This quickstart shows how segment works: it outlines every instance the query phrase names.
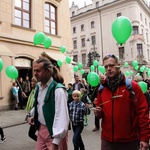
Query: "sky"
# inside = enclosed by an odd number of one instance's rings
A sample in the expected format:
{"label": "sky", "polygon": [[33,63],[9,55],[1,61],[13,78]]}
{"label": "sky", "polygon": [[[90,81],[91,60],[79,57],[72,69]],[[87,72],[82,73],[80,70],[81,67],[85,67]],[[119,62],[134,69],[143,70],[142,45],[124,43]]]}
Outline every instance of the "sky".
{"label": "sky", "polygon": [[86,2],[86,6],[87,5],[92,3],[92,0],[73,0],[69,0],[69,6],[71,7],[73,1],[74,1],[75,5],[78,5],[79,7],[79,8],[84,6],[84,2]]}

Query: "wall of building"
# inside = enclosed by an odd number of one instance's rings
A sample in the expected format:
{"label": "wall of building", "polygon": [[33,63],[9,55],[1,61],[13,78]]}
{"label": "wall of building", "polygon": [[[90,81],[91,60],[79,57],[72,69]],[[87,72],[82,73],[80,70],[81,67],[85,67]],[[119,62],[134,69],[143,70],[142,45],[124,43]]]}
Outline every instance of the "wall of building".
{"label": "wall of building", "polygon": [[[1,55],[1,49],[0,52],[0,56],[4,63],[4,67],[0,74],[0,110],[12,108],[13,104],[10,99],[10,91],[12,84],[13,80],[7,77],[5,70],[7,66],[11,65],[15,66],[15,64],[18,69],[22,69],[29,70],[30,68],[30,72],[33,72],[32,68],[33,62],[36,59],[44,52],[58,53],[60,55],[64,58],[68,55],[60,53],[60,46],[65,45],[68,51],[72,51],[72,42],[70,16],[69,8],[69,4],[68,0],[32,0],[32,22],[32,27],[29,29],[17,26],[14,23],[14,0],[1,0],[0,5],[1,9],[0,10],[0,45],[2,45],[9,49],[14,55],[13,57],[5,56]],[[45,2],[50,2],[57,6],[58,10],[58,16],[57,14],[58,20],[58,35],[44,34],[52,38],[52,45],[48,50],[41,45],[34,46],[33,42],[33,38],[36,32],[44,32],[44,6]],[[60,69],[61,72],[65,80],[66,85],[73,80],[72,65],[64,63]],[[31,66],[27,66],[27,62],[31,62]],[[60,58],[52,58],[51,59],[56,61]]]}

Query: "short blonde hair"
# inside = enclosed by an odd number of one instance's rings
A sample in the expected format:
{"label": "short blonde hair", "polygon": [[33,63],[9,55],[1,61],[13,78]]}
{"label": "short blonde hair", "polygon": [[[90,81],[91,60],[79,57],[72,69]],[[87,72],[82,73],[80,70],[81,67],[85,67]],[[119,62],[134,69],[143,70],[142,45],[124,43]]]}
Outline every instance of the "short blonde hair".
{"label": "short blonde hair", "polygon": [[37,81],[38,80],[34,77],[32,77],[31,81],[36,83]]}
{"label": "short blonde hair", "polygon": [[81,95],[81,92],[78,90],[74,90],[72,93],[72,95]]}

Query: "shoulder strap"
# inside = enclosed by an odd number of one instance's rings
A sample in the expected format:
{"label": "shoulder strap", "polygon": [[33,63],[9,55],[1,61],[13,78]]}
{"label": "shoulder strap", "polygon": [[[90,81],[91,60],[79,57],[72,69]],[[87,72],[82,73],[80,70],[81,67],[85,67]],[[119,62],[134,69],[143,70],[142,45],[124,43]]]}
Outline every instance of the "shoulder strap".
{"label": "shoulder strap", "polygon": [[132,96],[133,96],[135,101],[136,101],[136,97],[135,93],[132,89],[132,79],[128,78],[126,78],[126,89],[129,90],[129,91],[131,95]]}
{"label": "shoulder strap", "polygon": [[101,84],[100,83],[99,91],[101,94],[104,88],[105,87]]}
{"label": "shoulder strap", "polygon": [[132,80],[128,78],[126,78],[126,87],[128,90],[132,90]]}

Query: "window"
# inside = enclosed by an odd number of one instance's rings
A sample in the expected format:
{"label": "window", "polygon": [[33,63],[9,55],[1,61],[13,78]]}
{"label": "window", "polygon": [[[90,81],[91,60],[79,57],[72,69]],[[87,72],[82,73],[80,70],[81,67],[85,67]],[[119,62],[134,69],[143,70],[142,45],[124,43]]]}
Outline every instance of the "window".
{"label": "window", "polygon": [[81,46],[84,47],[85,47],[85,38],[82,38],[81,41]]}
{"label": "window", "polygon": [[99,2],[96,2],[96,8],[99,7]]}
{"label": "window", "polygon": [[73,48],[76,49],[77,49],[77,40],[74,40],[73,43]]}
{"label": "window", "polygon": [[96,44],[96,39],[94,34],[92,37],[91,35],[91,39],[92,45]]}
{"label": "window", "polygon": [[142,14],[140,12],[140,18],[142,22]]}
{"label": "window", "polygon": [[147,19],[145,17],[145,25],[147,25]]}
{"label": "window", "polygon": [[75,16],[75,11],[73,11],[72,14],[72,16]]}
{"label": "window", "polygon": [[84,31],[84,24],[82,24],[81,27],[81,31]]}
{"label": "window", "polygon": [[45,3],[45,32],[55,35],[57,35],[57,21],[56,16],[57,16],[56,12],[57,10],[55,6],[53,4],[49,3]]}
{"label": "window", "polygon": [[91,28],[95,28],[95,24],[93,20],[91,23]]}
{"label": "window", "polygon": [[73,27],[73,33],[76,33],[76,27]]}
{"label": "window", "polygon": [[138,26],[133,26],[133,32],[134,36],[136,34],[138,34]]}
{"label": "window", "polygon": [[137,55],[139,55],[143,56],[143,51],[142,44],[137,44]]}
{"label": "window", "polygon": [[146,33],[146,38],[147,42],[149,42],[148,33]]}
{"label": "window", "polygon": [[148,59],[149,61],[150,59],[150,53],[149,49],[147,49]]}
{"label": "window", "polygon": [[82,54],[82,64],[85,65],[86,63],[86,54]]}
{"label": "window", "polygon": [[21,26],[27,28],[31,28],[31,0],[15,0],[15,25]]}
{"label": "window", "polygon": [[117,13],[117,17],[121,16],[121,13]]}
{"label": "window", "polygon": [[124,47],[119,47],[119,59],[124,59]]}
{"label": "window", "polygon": [[73,61],[78,62],[78,56],[77,55],[73,55]]}
{"label": "window", "polygon": [[142,28],[141,30],[141,34],[144,35],[143,30]]}

